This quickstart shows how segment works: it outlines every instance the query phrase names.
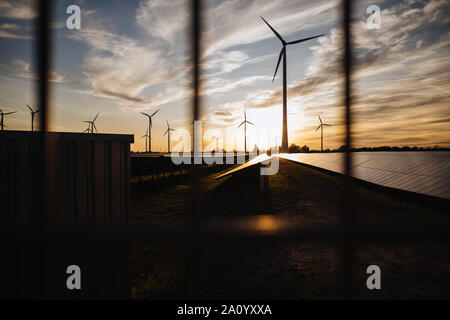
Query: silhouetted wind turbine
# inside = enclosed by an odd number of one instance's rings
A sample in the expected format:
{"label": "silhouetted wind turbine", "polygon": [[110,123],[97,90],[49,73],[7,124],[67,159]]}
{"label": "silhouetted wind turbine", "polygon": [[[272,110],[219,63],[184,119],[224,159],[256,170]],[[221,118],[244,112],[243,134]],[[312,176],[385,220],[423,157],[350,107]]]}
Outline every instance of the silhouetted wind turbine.
{"label": "silhouetted wind turbine", "polygon": [[146,149],[145,147],[146,152],[148,152],[147,145],[147,138],[149,138],[149,135],[147,131],[146,131],[145,135],[140,138],[144,138],[145,136],[146,140],[145,139],[146,143]]}
{"label": "silhouetted wind turbine", "polygon": [[213,137],[216,141],[216,151],[219,151],[218,147],[218,143],[219,139],[218,137]]}
{"label": "silhouetted wind turbine", "polygon": [[318,115],[318,119],[319,117],[320,124],[315,131],[316,133],[319,128],[321,129],[321,152],[323,152],[323,130],[324,126],[332,126],[331,124],[327,124],[322,122],[320,115]]}
{"label": "silhouetted wind turbine", "polygon": [[168,121],[166,119],[167,124],[167,128],[168,127],[165,133],[164,134],[164,135],[168,134],[168,153],[170,153],[170,131],[175,131],[175,129],[170,128]]}
{"label": "silhouetted wind turbine", "polygon": [[272,82],[273,82],[277,72],[281,59],[283,57],[283,113],[282,136],[282,141],[281,152],[288,152],[288,141],[287,118],[287,62],[286,57],[287,53],[286,50],[286,46],[303,42],[317,38],[324,35],[323,34],[315,36],[288,42],[286,42],[276,30],[262,17],[261,18],[273,32],[281,42],[283,47],[280,52],[275,72],[273,78]]}
{"label": "silhouetted wind turbine", "polygon": [[40,112],[40,109],[35,111],[27,104],[26,104],[29,109],[31,113],[31,130],[33,133],[34,129],[34,117],[36,113]]}
{"label": "silhouetted wind turbine", "polygon": [[148,135],[150,139],[149,140],[149,150],[151,153],[151,134],[152,122],[152,118],[159,110],[160,109],[156,110],[152,115],[146,114],[148,113],[140,112],[144,115],[148,117],[149,122],[148,131]]}
{"label": "silhouetted wind turbine", "polygon": [[246,147],[246,131],[247,123],[253,125],[255,124],[251,123],[253,122],[247,121],[246,115],[246,111],[244,109],[244,121],[236,128],[238,128],[242,125],[244,124],[244,153],[246,153],[247,152]]}
{"label": "silhouetted wind turbine", "polygon": [[4,116],[7,115],[13,114],[17,112],[18,111],[8,112],[4,113],[1,108],[0,111],[0,118],[1,116],[0,122],[1,130],[2,132],[5,126],[6,128],[6,125],[4,125]]}
{"label": "silhouetted wind turbine", "polygon": [[94,133],[94,128],[97,133],[98,131],[95,125],[95,121],[97,120],[99,113],[97,113],[97,114],[93,120],[92,121],[90,120],[84,121],[82,122],[88,123],[88,130],[87,128],[84,132],[88,131],[88,133],[91,132],[89,133]]}
{"label": "silhouetted wind turbine", "polygon": [[[83,133],[88,132],[86,133],[90,133],[90,124],[89,124],[87,129],[84,130]],[[85,122],[89,122],[87,121],[82,121]]]}

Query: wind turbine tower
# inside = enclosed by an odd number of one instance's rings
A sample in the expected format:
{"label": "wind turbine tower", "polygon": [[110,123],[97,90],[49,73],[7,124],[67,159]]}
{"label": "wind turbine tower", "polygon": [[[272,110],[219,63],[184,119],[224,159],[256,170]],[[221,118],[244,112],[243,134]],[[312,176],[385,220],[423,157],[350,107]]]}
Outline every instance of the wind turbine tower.
{"label": "wind turbine tower", "polygon": [[149,146],[149,152],[151,152],[151,134],[152,122],[152,118],[159,110],[159,109],[154,112],[154,113],[150,115],[146,113],[142,112],[140,113],[148,117],[149,122],[148,127]]}
{"label": "wind turbine tower", "polygon": [[170,128],[168,121],[166,120],[167,125],[167,129],[165,133],[164,134],[164,135],[168,134],[168,153],[170,153],[170,133],[171,131],[175,131],[174,129]]}
{"label": "wind turbine tower", "polygon": [[4,113],[1,108],[0,110],[0,117],[1,117],[0,121],[1,131],[3,131],[6,126],[5,124],[4,126],[4,116],[7,115],[13,114],[17,112],[18,111],[8,112]]}
{"label": "wind turbine tower", "polygon": [[320,115],[318,115],[318,119],[319,117],[320,124],[315,131],[316,133],[319,128],[321,129],[321,152],[323,152],[323,130],[324,126],[332,126],[331,124],[327,124],[322,122]]}
{"label": "wind turbine tower", "polygon": [[99,113],[97,113],[97,114],[93,120],[91,121],[92,120],[82,121],[88,123],[88,127],[84,132],[88,131],[86,132],[90,133],[94,133],[94,128],[97,133],[98,131],[95,125],[95,121],[97,120]]}
{"label": "wind turbine tower", "polygon": [[290,45],[299,43],[314,39],[324,35],[323,34],[311,37],[301,39],[288,42],[286,42],[276,30],[261,16],[262,19],[282,43],[282,48],[280,52],[275,72],[273,78],[272,82],[273,82],[277,72],[281,60],[283,57],[283,112],[282,135],[282,141],[281,152],[288,153],[288,140],[287,117],[287,60],[286,56],[287,54],[286,49],[287,45]]}
{"label": "wind turbine tower", "polygon": [[31,113],[31,130],[33,133],[34,129],[34,118],[36,113],[40,112],[40,109],[39,109],[35,111],[27,104],[26,104],[29,109]]}
{"label": "wind turbine tower", "polygon": [[246,115],[246,111],[244,109],[244,121],[240,124],[239,125],[237,128],[238,128],[243,125],[244,125],[244,151],[245,155],[247,153],[246,142],[246,135],[247,123],[253,125],[255,124],[251,123],[253,122],[247,121]]}
{"label": "wind turbine tower", "polygon": [[147,130],[145,134],[145,135],[140,138],[145,138],[146,140],[145,139],[146,143],[145,148],[145,152],[148,152],[147,143],[147,138],[149,138],[149,135]]}

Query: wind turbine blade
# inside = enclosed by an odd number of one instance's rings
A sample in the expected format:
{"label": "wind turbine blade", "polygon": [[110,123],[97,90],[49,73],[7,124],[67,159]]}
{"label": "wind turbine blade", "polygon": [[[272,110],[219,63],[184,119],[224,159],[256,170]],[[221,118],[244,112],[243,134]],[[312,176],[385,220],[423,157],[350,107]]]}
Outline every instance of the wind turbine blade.
{"label": "wind turbine blade", "polygon": [[151,116],[146,113],[142,112],[140,113],[148,117],[149,117]]}
{"label": "wind turbine blade", "polygon": [[166,119],[167,127],[170,128],[168,121]]}
{"label": "wind turbine blade", "polygon": [[159,109],[155,111],[150,117],[153,117],[159,110]]}
{"label": "wind turbine blade", "polygon": [[306,38],[293,41],[287,42],[286,44],[288,45],[295,44],[303,42],[317,38],[322,36],[325,34],[320,34],[322,35],[319,35],[311,37]]}
{"label": "wind turbine blade", "polygon": [[322,124],[324,123],[322,121],[320,115],[318,115],[321,125]]}
{"label": "wind turbine blade", "polygon": [[93,120],[92,122],[95,122],[99,114],[98,112],[97,114]]}
{"label": "wind turbine blade", "polygon": [[285,48],[286,47],[283,47],[280,52],[276,68],[272,81],[273,82],[277,73],[277,71],[279,67],[281,60],[284,54]]}
{"label": "wind turbine blade", "polygon": [[3,114],[3,112],[1,108],[0,109],[0,114]]}
{"label": "wind turbine blade", "polygon": [[334,125],[328,124],[322,124],[325,126],[332,126]]}
{"label": "wind turbine blade", "polygon": [[7,115],[17,113],[17,111],[12,112],[2,113],[3,115]]}
{"label": "wind turbine blade", "polygon": [[81,122],[90,123],[90,121],[89,121],[83,121]]}
{"label": "wind turbine blade", "polygon": [[237,128],[238,128],[244,124],[246,122],[244,121],[240,124],[239,125]]}
{"label": "wind turbine blade", "polygon": [[252,125],[256,125],[255,124],[249,121],[245,121],[248,123]]}
{"label": "wind turbine blade", "polygon": [[29,109],[32,113],[33,111],[33,110],[27,103],[26,105]]}
{"label": "wind turbine blade", "polygon": [[97,127],[96,129],[95,123],[92,123],[93,127],[94,128],[96,132],[98,132]]}
{"label": "wind turbine blade", "polygon": [[283,38],[281,36],[265,19],[261,16],[261,18],[268,26],[274,33],[279,39],[284,45],[285,43],[285,42]]}
{"label": "wind turbine blade", "polygon": [[316,132],[319,130],[322,125],[319,125],[315,131]]}
{"label": "wind turbine blade", "polygon": [[42,109],[38,109],[38,110],[34,112],[35,114],[40,112],[41,110]]}
{"label": "wind turbine blade", "polygon": [[169,131],[169,130],[168,128],[164,134],[164,137]]}
{"label": "wind turbine blade", "polygon": [[245,120],[243,121],[246,121],[246,111],[244,109],[244,118]]}

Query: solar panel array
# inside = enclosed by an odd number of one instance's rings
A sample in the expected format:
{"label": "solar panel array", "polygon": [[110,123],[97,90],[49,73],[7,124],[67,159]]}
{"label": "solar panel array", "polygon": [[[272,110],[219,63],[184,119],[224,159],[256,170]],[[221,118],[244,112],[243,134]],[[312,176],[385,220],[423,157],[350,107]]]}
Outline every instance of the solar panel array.
{"label": "solar panel array", "polygon": [[[384,186],[418,193],[443,198],[450,199],[450,152],[444,151],[433,151],[425,152],[356,152],[352,154],[353,163],[352,176],[359,179]],[[344,153],[298,153],[296,154],[280,154],[280,157],[297,162],[303,163],[335,172],[340,173],[344,172]]]}
{"label": "solar panel array", "polygon": [[250,160],[246,163],[238,167],[234,168],[223,174],[215,178],[219,179],[234,173],[238,172],[255,165],[264,163],[268,161],[272,158],[266,154],[261,154]]}

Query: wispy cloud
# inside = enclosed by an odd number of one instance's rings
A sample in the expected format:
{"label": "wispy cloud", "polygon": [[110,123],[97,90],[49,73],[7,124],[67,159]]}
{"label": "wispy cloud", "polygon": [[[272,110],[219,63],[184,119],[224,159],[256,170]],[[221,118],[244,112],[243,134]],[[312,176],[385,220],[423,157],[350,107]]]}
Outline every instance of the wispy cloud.
{"label": "wispy cloud", "polygon": [[36,18],[37,14],[34,8],[33,1],[27,0],[16,0],[12,1],[6,0],[0,0],[0,17],[15,19],[29,19]]}
{"label": "wispy cloud", "polygon": [[[23,27],[17,24],[13,23],[5,23],[0,25],[0,38],[19,39],[27,39],[25,40],[33,39],[33,37],[23,32]],[[22,34],[18,34],[17,32],[22,32]]]}
{"label": "wispy cloud", "polygon": [[[31,71],[30,63],[19,59],[15,59],[12,64],[2,64],[3,67],[11,74],[17,77],[27,79],[37,80],[38,78],[35,73]],[[64,82],[65,78],[61,75],[54,71],[50,71],[49,81],[55,83],[59,83]]]}

